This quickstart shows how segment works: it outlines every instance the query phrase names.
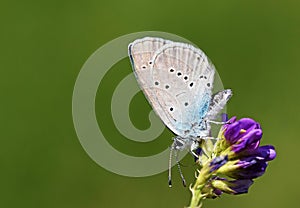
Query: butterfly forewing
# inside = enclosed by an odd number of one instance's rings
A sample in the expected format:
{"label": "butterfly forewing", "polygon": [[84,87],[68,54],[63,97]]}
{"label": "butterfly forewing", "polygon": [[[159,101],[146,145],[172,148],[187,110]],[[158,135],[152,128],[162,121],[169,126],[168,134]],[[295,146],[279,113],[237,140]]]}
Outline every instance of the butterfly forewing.
{"label": "butterfly forewing", "polygon": [[[171,43],[171,41],[166,40],[159,38],[146,37],[144,38],[135,40],[134,42],[130,44],[128,49],[131,62],[133,66],[134,73],[141,88],[147,99],[156,113],[168,128],[169,128],[176,134],[180,133],[176,131],[176,128],[174,128],[170,125],[171,121],[169,121],[170,117],[158,101],[160,97],[160,91],[156,84],[153,80],[152,74],[153,56],[155,52],[165,44]],[[165,102],[169,102],[166,100],[171,100],[173,98],[165,96],[164,98]]]}

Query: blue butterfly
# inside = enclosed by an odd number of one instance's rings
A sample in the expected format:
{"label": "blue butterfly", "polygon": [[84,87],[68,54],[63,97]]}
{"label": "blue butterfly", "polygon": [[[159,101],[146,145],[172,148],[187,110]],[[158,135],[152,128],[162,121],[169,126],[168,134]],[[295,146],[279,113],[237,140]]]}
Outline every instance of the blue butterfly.
{"label": "blue butterfly", "polygon": [[[189,44],[176,42],[154,37],[147,37],[133,41],[129,46],[129,55],[133,68],[134,73],[139,84],[147,99],[156,113],[167,127],[177,135],[173,140],[171,148],[169,166],[169,186],[171,186],[171,164],[172,150],[175,150],[176,160],[178,165],[177,152],[187,148],[195,155],[193,151],[197,149],[200,140],[207,139],[210,135],[211,123],[219,123],[214,120],[226,104],[232,95],[232,91],[229,89],[221,91],[215,94],[212,93],[215,72],[215,68],[206,55],[199,49]],[[179,164],[178,167],[185,186],[185,181],[182,175]]]}

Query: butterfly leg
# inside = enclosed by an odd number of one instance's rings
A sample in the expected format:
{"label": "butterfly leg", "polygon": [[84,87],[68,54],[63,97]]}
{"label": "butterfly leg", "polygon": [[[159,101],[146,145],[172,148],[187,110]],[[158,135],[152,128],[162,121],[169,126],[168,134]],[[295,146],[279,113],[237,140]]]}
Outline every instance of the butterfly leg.
{"label": "butterfly leg", "polygon": [[208,123],[218,124],[219,125],[223,125],[227,123],[228,122],[222,122],[210,120],[207,120]]}
{"label": "butterfly leg", "polygon": [[176,160],[177,165],[179,173],[180,173],[180,176],[182,180],[184,188],[185,186],[186,188],[186,182],[182,172],[178,158],[178,150],[175,150],[175,153],[174,153]]}
{"label": "butterfly leg", "polygon": [[172,181],[171,174],[172,162],[173,150],[175,145],[175,141],[174,141],[171,146],[170,151],[169,159],[169,163],[168,172],[169,170],[168,175],[168,181],[169,187],[172,187]]}
{"label": "butterfly leg", "polygon": [[190,149],[189,153],[190,151],[190,155],[191,153],[197,160],[199,158],[199,154],[198,156],[194,151]]}
{"label": "butterfly leg", "polygon": [[174,155],[176,159],[176,161],[181,178],[184,186],[186,186],[186,183],[183,175],[181,169],[180,164],[178,158],[178,151],[182,151],[183,150],[187,147],[187,142],[186,144],[185,140],[180,137],[175,137],[174,139],[173,137],[173,142],[171,146],[169,160],[169,172],[168,179],[169,187],[172,187],[171,171],[172,165],[172,160],[173,152],[175,149]]}

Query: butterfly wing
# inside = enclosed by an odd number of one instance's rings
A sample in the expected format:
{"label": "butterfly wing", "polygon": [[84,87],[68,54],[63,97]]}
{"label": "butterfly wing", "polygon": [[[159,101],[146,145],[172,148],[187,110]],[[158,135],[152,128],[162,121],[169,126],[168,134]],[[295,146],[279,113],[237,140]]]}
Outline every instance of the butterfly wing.
{"label": "butterfly wing", "polygon": [[215,69],[206,56],[201,50],[196,48],[191,45],[182,43],[178,43],[158,38],[147,37],[135,41],[129,45],[129,54],[136,78],[146,97],[152,106],[154,110],[168,128],[178,135],[183,137],[194,136],[201,136],[206,127],[199,127],[199,125],[207,113],[211,101],[213,84]]}
{"label": "butterfly wing", "polygon": [[208,111],[212,95],[212,90],[215,70],[205,54],[200,50],[189,44],[173,42],[166,44],[156,51],[153,57],[153,63],[151,73],[152,82],[155,84],[154,94],[159,105],[166,115],[167,120],[163,120],[166,125],[173,131],[180,136],[185,137],[207,136],[208,134],[205,126],[199,126]]}
{"label": "butterfly wing", "polygon": [[159,90],[155,84],[153,80],[152,73],[153,57],[155,52],[160,48],[165,45],[172,42],[167,40],[159,38],[149,37],[144,38],[135,40],[133,43],[129,44],[128,51],[132,66],[133,66],[133,70],[137,80],[144,94],[154,110],[167,127],[171,129],[177,136],[180,132],[176,131],[176,128],[173,128],[169,121],[169,117],[165,111],[163,107],[161,107],[158,98],[157,94],[159,94],[157,90]]}

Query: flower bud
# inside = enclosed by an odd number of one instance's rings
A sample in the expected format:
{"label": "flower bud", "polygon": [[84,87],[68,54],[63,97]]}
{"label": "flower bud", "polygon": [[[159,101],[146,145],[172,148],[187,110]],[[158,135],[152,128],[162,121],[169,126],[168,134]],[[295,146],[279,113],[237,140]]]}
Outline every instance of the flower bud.
{"label": "flower bud", "polygon": [[239,194],[247,193],[249,188],[253,183],[254,182],[250,179],[234,180],[229,180],[221,178],[220,178],[212,181],[211,184],[214,188],[225,193],[232,194],[236,195]]}

